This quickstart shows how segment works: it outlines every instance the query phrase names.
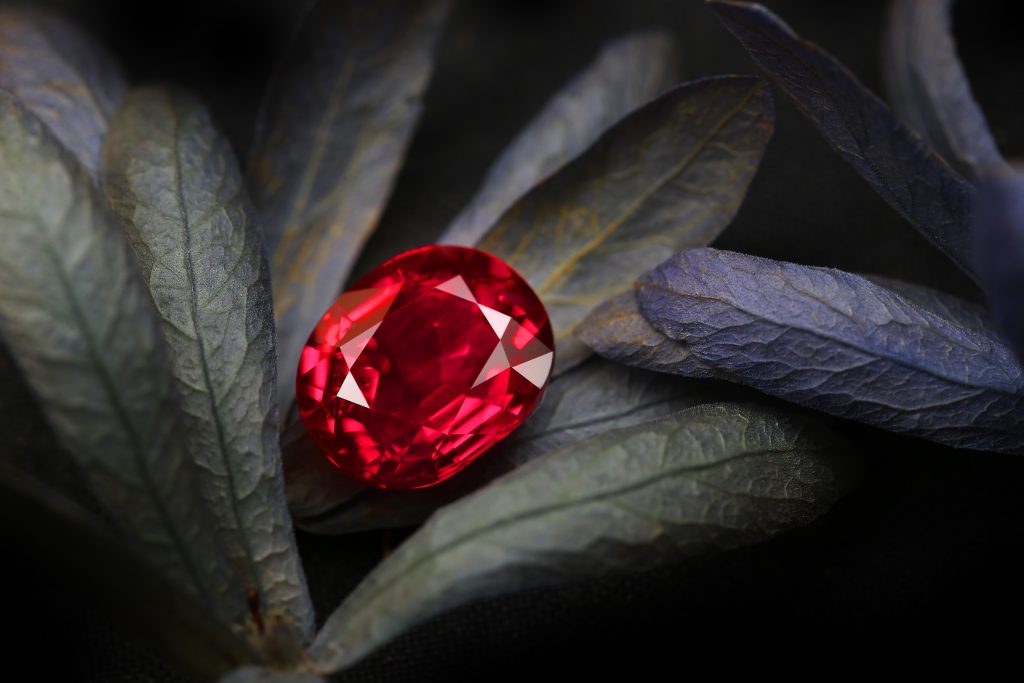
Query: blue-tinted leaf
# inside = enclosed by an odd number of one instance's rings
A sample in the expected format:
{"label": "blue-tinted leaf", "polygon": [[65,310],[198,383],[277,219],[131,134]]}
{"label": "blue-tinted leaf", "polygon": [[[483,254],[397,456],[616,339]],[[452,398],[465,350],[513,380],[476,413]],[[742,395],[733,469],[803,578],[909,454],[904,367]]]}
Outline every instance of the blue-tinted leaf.
{"label": "blue-tinted leaf", "polygon": [[576,335],[584,344],[604,358],[615,362],[660,372],[677,374],[695,378],[712,377],[713,373],[696,359],[685,344],[671,339],[652,327],[639,311],[635,293],[631,290],[612,298],[595,308],[577,327]]}
{"label": "blue-tinted leaf", "polygon": [[0,11],[0,88],[8,91],[45,123],[58,140],[74,154],[96,180],[101,163],[101,148],[111,115],[122,97],[125,88],[124,77],[114,59],[93,39],[62,18],[49,12],[3,7]]}
{"label": "blue-tinted leaf", "polygon": [[983,113],[972,95],[970,86],[959,59],[951,28],[950,6],[953,0],[895,0],[891,5],[883,55],[887,88],[894,111],[909,125],[925,137],[938,152],[960,172],[969,177],[977,177],[993,170],[1005,170],[1006,166],[994,142]]}
{"label": "blue-tinted leaf", "polygon": [[679,254],[640,279],[638,297],[641,312],[660,333],[686,344],[690,353],[717,376],[832,415],[958,447],[1006,452],[1024,452],[1024,369],[994,332],[980,327],[978,314],[961,319],[943,297],[907,296],[857,275],[832,269],[803,266],[713,249],[698,249]]}
{"label": "blue-tinted leaf", "polygon": [[1019,358],[1024,360],[1024,174],[997,178],[983,182],[979,188],[979,199],[975,217],[978,265],[997,324],[1015,350]]}
{"label": "blue-tinted leaf", "polygon": [[592,65],[569,83],[553,97],[496,161],[473,200],[455,219],[439,239],[439,243],[473,246],[512,203],[539,182],[590,146],[606,129],[628,113],[662,92],[676,80],[678,51],[670,35],[660,32],[649,32],[625,36],[605,46]]}
{"label": "blue-tinted leaf", "polygon": [[894,290],[904,298],[935,313],[944,318],[955,321],[960,325],[981,334],[990,334],[995,326],[990,312],[980,305],[947,293],[924,286],[874,274],[864,274],[865,278],[886,288]]}
{"label": "blue-tinted leaf", "polygon": [[817,127],[826,140],[879,194],[885,201],[968,274],[973,274],[972,245],[969,221],[972,199],[972,187],[930,149],[917,134],[905,127],[879,98],[867,89],[832,56],[812,43],[803,40],[769,10],[757,4],[713,0],[709,5],[725,25],[780,88],[790,95],[801,110]]}

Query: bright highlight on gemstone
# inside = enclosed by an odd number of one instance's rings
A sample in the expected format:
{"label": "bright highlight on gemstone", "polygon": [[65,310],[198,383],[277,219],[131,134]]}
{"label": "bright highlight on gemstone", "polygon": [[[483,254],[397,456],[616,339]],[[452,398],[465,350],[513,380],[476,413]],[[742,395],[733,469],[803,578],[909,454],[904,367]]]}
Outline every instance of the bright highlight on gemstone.
{"label": "bright highlight on gemstone", "polygon": [[553,334],[545,309],[528,284],[504,262],[479,250],[450,246],[427,246],[399,254],[366,275],[336,300],[312,332],[304,348],[297,373],[297,406],[309,434],[339,470],[365,483],[385,488],[404,489],[431,486],[453,475],[521,424],[538,403],[550,375],[554,357]]}

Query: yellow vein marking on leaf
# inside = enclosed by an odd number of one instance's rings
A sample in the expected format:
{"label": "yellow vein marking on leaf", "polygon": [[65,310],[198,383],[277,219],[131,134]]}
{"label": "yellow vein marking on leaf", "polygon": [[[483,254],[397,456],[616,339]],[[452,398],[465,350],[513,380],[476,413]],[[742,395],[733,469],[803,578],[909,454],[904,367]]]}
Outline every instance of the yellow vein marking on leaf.
{"label": "yellow vein marking on leaf", "polygon": [[557,283],[584,258],[600,246],[613,233],[645,204],[652,197],[674,178],[687,170],[696,158],[727,124],[744,109],[759,88],[758,84],[754,84],[748,91],[739,104],[719,120],[713,128],[701,138],[688,154],[675,166],[625,208],[622,213],[569,258],[556,268],[535,291],[541,296]]}
{"label": "yellow vein marking on leaf", "polygon": [[291,243],[297,238],[301,238],[304,226],[301,215],[305,210],[309,202],[315,181],[327,147],[334,121],[342,107],[344,97],[347,93],[349,83],[355,68],[354,59],[348,59],[331,88],[331,96],[317,127],[309,160],[285,221],[281,240],[275,250],[273,258],[275,271],[281,271],[290,260]]}

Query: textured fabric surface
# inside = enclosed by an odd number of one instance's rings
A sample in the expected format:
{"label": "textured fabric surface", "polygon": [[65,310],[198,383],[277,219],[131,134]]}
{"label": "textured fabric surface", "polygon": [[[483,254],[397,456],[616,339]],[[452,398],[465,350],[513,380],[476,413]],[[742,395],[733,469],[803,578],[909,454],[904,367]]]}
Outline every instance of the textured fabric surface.
{"label": "textured fabric surface", "polygon": [[[783,675],[791,679],[897,678],[935,675],[972,680],[1019,680],[1023,672],[1012,625],[1024,602],[1021,587],[1024,459],[955,451],[862,428],[847,428],[870,456],[865,483],[817,524],[763,545],[695,563],[500,598],[461,609],[418,627],[337,679],[372,682],[444,681],[593,675],[719,677]],[[681,37],[686,78],[719,73],[754,73],[755,67],[699,3],[650,0],[529,2],[460,2],[449,28],[423,120],[391,203],[358,269],[364,271],[404,248],[430,241],[468,200],[490,162],[554,89],[590,60],[602,41],[629,29],[667,24]],[[888,208],[826,146],[783,96],[777,92],[777,130],[745,206],[717,246],[806,263],[897,275],[975,295],[966,281]],[[245,150],[264,81],[287,31],[291,3],[189,0],[163,4],[165,16],[126,0],[54,1],[110,44],[135,81],[172,80],[198,91],[239,150]],[[3,543],[0,597],[11,632],[0,651],[0,680],[28,680],[179,683],[187,681],[69,583],[61,567],[47,566],[25,549]],[[1007,2],[957,4],[957,34],[968,73],[1004,153],[1024,154],[1019,78],[1024,62]],[[883,2],[767,1],[800,32],[837,55],[870,87],[880,90],[878,58]],[[73,492],[79,485],[72,470],[50,467],[63,457],[6,356],[0,353],[0,457],[14,459]],[[333,538],[298,536],[320,620],[404,534],[392,532]],[[14,674],[28,662],[39,675]]]}

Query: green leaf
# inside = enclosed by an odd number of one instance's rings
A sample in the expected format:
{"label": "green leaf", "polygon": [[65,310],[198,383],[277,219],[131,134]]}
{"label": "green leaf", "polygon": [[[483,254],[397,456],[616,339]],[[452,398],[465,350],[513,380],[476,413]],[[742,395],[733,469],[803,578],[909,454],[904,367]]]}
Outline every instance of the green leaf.
{"label": "green leaf", "polygon": [[844,445],[802,418],[754,406],[714,404],[687,409],[646,423],[604,433],[537,460],[435,514],[428,523],[379,565],[329,618],[308,653],[313,666],[328,673],[350,665],[396,635],[438,613],[484,597],[620,569],[634,570],[761,541],[820,517],[838,498],[845,487],[848,462]]}
{"label": "green leaf", "polygon": [[47,125],[60,142],[74,154],[96,182],[101,164],[101,148],[111,115],[122,98],[125,87],[124,78],[119,66],[103,47],[70,23],[52,13],[0,7],[0,89],[7,90]]}
{"label": "green leaf", "polygon": [[279,402],[284,410],[294,402],[294,375],[302,347],[314,325],[338,294],[360,250],[379,220],[422,107],[421,100],[432,70],[432,53],[450,4],[448,0],[387,0],[371,3],[354,0],[318,2],[308,13],[269,90],[248,165],[248,181],[263,223],[271,265],[281,371],[278,383]]}
{"label": "green leaf", "polygon": [[631,287],[635,278],[681,249],[710,243],[731,221],[745,194],[773,129],[772,99],[767,84],[758,78],[734,76],[703,79],[681,86],[631,114],[605,133],[596,144],[527,194],[512,207],[479,243],[479,248],[503,258],[530,282],[549,311],[556,336],[556,372],[563,371],[587,357],[586,347],[572,336],[572,330],[594,305]]}
{"label": "green leaf", "polygon": [[[307,483],[303,490],[310,499],[302,509],[311,509],[313,500],[321,505],[305,519],[298,517],[296,522],[303,530],[323,534],[341,534],[380,528],[407,526],[421,523],[436,509],[480,488],[508,472],[552,451],[604,431],[637,423],[720,397],[721,386],[624,367],[594,358],[554,379],[546,390],[542,403],[521,427],[459,474],[435,486],[411,491],[393,491],[359,487],[341,475],[314,446],[316,462],[310,464],[310,472],[298,481]],[[314,472],[321,477],[319,487],[311,487]]]}
{"label": "green leaf", "polygon": [[718,388],[709,383],[689,379],[682,381],[659,374],[625,367],[593,357],[580,366],[555,379],[547,389],[541,406],[509,439],[502,456],[512,469],[560,448],[577,443],[598,433],[636,424],[718,398]]}
{"label": "green leaf", "polygon": [[261,611],[285,614],[305,637],[311,637],[314,618],[285,502],[277,426],[275,344],[268,266],[238,165],[226,140],[217,133],[203,105],[185,93],[159,88],[132,90],[114,117],[105,147],[104,170],[109,203],[123,220],[159,314],[185,412],[184,426],[189,452],[203,474],[199,486],[216,518],[222,553],[229,558],[249,592],[255,592]]}
{"label": "green leaf", "polygon": [[70,584],[99,610],[154,647],[187,673],[202,679],[214,679],[235,667],[258,660],[258,656],[245,641],[212,619],[203,605],[165,580],[122,539],[113,534],[96,518],[80,507],[0,464],[0,525],[6,549],[30,550],[53,566],[59,566]]}
{"label": "green leaf", "polygon": [[654,328],[640,313],[635,293],[630,291],[614,297],[595,308],[576,328],[576,336],[591,349],[602,357],[614,362],[659,372],[678,374],[696,378],[713,376],[690,352],[685,343],[671,339]]}
{"label": "green leaf", "polygon": [[518,136],[489,170],[483,184],[472,201],[455,219],[437,242],[473,246],[510,206],[531,188],[590,146],[607,128],[636,108],[660,94],[677,81],[679,56],[675,42],[669,34],[657,31],[629,35],[607,44],[591,65],[562,88]]}
{"label": "green leaf", "polygon": [[213,533],[214,519],[196,491],[196,472],[184,446],[181,410],[154,310],[120,228],[106,209],[85,168],[57,142],[42,123],[7,94],[0,91],[0,229],[5,238],[0,254],[0,332],[63,446],[73,454],[115,519],[127,528],[150,561],[178,585],[191,592],[223,620],[234,622],[248,611]]}

